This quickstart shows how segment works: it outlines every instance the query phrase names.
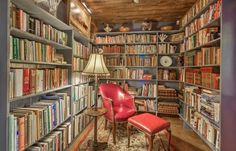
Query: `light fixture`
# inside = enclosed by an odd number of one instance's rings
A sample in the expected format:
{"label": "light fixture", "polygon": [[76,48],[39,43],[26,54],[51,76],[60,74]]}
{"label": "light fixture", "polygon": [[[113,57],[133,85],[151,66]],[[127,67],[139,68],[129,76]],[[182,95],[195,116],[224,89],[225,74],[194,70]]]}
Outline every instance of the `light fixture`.
{"label": "light fixture", "polygon": [[134,0],[132,1],[137,4],[141,1],[138,0]]}
{"label": "light fixture", "polygon": [[76,14],[80,13],[82,11],[78,8],[74,9],[72,9],[72,12]]}
{"label": "light fixture", "polygon": [[87,10],[91,15],[92,13],[92,12],[87,6],[85,2],[82,2],[83,5]]}
{"label": "light fixture", "polygon": [[71,8],[74,8],[75,6],[75,5],[72,1],[70,4]]}

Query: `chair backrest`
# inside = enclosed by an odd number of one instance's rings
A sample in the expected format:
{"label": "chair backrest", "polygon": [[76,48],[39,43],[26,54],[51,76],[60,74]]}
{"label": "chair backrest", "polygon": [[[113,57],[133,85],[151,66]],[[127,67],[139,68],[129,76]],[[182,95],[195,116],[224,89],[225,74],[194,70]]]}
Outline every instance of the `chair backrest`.
{"label": "chair backrest", "polygon": [[99,89],[101,96],[104,97],[112,99],[114,102],[116,104],[123,101],[125,93],[120,86],[115,84],[109,83],[102,83],[104,84],[100,84]]}

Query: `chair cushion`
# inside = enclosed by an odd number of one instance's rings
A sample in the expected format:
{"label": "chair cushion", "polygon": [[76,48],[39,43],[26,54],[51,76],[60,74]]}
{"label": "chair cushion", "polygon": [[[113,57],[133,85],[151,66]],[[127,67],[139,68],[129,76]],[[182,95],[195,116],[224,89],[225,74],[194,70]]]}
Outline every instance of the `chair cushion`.
{"label": "chair cushion", "polygon": [[129,118],[128,121],[131,124],[135,127],[141,130],[142,131],[147,132],[147,133],[152,135],[163,130],[164,129],[168,128],[170,125],[171,124],[167,121],[154,115],[148,113],[144,113],[144,114],[137,115]]}
{"label": "chair cushion", "polygon": [[129,108],[122,106],[124,107],[114,107],[115,116],[115,120],[119,122],[123,121],[127,121],[129,117],[134,116],[132,115],[136,114],[136,110],[133,108]]}

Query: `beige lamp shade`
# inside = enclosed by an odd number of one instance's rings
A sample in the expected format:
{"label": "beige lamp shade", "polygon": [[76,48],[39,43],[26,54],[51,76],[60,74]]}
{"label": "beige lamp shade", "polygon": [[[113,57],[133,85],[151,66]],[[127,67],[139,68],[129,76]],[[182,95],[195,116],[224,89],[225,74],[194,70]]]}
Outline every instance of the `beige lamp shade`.
{"label": "beige lamp shade", "polygon": [[89,60],[85,68],[82,73],[84,75],[92,75],[105,76],[109,76],[110,74],[104,62],[103,55],[101,54],[91,54],[89,58]]}

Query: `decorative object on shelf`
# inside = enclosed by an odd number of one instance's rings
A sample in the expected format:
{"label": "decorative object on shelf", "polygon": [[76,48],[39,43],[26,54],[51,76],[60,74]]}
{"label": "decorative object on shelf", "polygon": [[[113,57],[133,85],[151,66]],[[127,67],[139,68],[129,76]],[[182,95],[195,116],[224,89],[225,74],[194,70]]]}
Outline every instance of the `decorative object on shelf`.
{"label": "decorative object on shelf", "polygon": [[108,25],[110,24],[106,24],[106,28],[105,26],[104,31],[109,32],[113,31],[112,30],[112,28]]}
{"label": "decorative object on shelf", "polygon": [[120,33],[121,32],[126,32],[130,31],[130,28],[123,25],[119,28]]}
{"label": "decorative object on shelf", "polygon": [[37,4],[42,5],[44,7],[48,8],[49,13],[50,13],[55,16],[56,16],[57,8],[61,1],[62,0],[34,0]]}
{"label": "decorative object on shelf", "polygon": [[142,30],[145,31],[150,31],[152,28],[152,22],[150,21],[144,21],[141,25]]}
{"label": "decorative object on shelf", "polygon": [[163,42],[169,37],[165,34],[162,34],[158,35],[158,36],[161,42]]}
{"label": "decorative object on shelf", "polygon": [[[94,76],[95,78],[95,90],[94,101],[95,99],[94,107],[91,109],[95,111],[93,112],[98,112],[97,94],[98,80],[98,76],[108,76],[110,75],[108,70],[104,62],[103,56],[102,54],[103,50],[101,48],[98,50],[99,52],[98,54],[94,54],[96,53],[90,55],[88,63],[82,73],[84,75],[90,76]],[[95,150],[98,148],[100,148],[99,144],[97,140],[97,116],[95,116],[94,119],[94,138],[93,143],[92,143]]]}
{"label": "decorative object on shelf", "polygon": [[165,25],[167,26],[163,26],[159,29],[163,31],[173,30],[174,27],[170,25]]}
{"label": "decorative object on shelf", "polygon": [[167,56],[162,56],[160,60],[160,64],[165,67],[168,67],[172,65],[172,61],[173,62],[171,57]]}
{"label": "decorative object on shelf", "polygon": [[173,34],[170,36],[170,41],[173,42],[180,42],[184,40],[184,34],[182,31],[181,33]]}

